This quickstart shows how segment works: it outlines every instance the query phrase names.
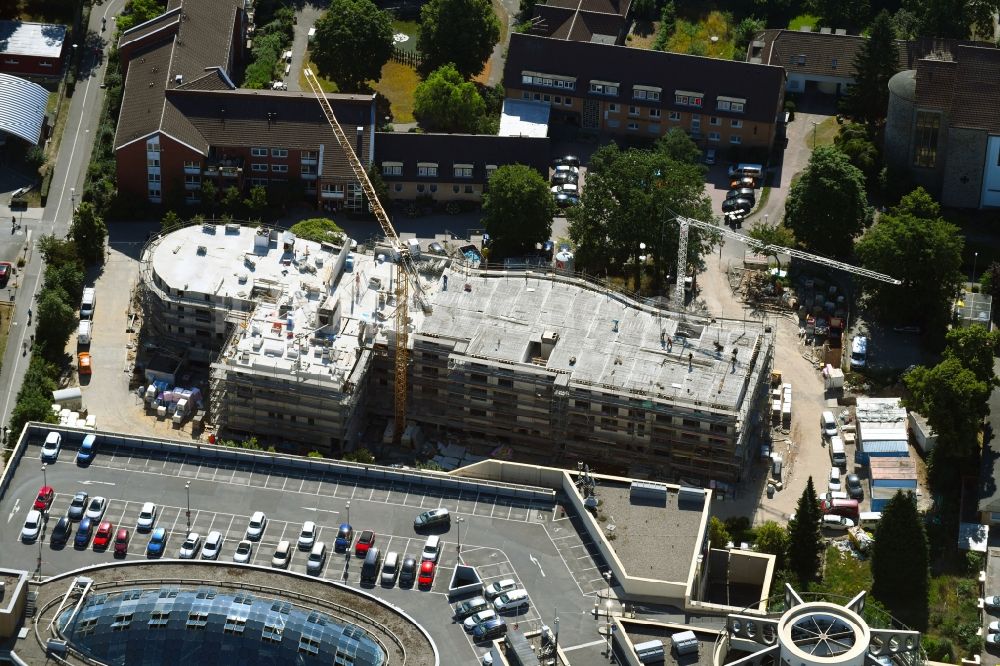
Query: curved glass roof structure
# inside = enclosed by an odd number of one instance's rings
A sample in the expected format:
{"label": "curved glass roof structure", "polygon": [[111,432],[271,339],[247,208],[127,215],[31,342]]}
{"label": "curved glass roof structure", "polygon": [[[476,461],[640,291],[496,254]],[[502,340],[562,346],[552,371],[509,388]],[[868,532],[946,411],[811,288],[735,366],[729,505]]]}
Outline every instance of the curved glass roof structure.
{"label": "curved glass roof structure", "polygon": [[0,131],[17,136],[32,144],[38,144],[45,117],[49,95],[46,89],[32,82],[11,75],[0,73],[0,125]]}
{"label": "curved glass roof structure", "polygon": [[72,608],[66,610],[59,619],[64,637],[80,652],[93,659],[117,666],[139,666],[186,663],[240,664],[248,666],[282,664],[341,664],[353,666],[382,666],[387,660],[384,649],[360,626],[342,623],[323,613],[294,605],[283,599],[259,597],[238,591],[209,588],[188,589],[163,587],[158,589],[136,589],[89,595],[69,627],[61,625],[72,616]]}

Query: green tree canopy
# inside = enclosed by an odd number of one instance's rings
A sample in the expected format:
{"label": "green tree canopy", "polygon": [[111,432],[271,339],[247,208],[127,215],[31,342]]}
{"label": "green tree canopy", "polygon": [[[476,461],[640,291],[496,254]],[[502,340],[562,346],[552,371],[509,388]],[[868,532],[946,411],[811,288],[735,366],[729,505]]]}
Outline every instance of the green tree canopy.
{"label": "green tree canopy", "polygon": [[917,17],[920,28],[919,34],[944,38],[967,39],[974,35],[993,41],[994,30],[993,17],[1000,9],[1000,0],[905,0],[902,6]]}
{"label": "green tree canopy", "polygon": [[978,447],[977,436],[980,422],[987,412],[987,401],[990,391],[987,383],[978,379],[975,372],[963,366],[959,359],[951,356],[932,368],[918,366],[904,375],[904,382],[911,395],[906,401],[907,406],[923,414],[938,436],[933,459],[934,465],[953,459],[963,459],[975,453]]}
{"label": "green tree canopy", "polygon": [[[803,5],[821,17],[822,25],[844,27],[850,29],[850,34],[859,34],[861,30],[867,26],[871,15],[871,6],[869,0],[851,0],[847,2],[835,0],[811,0]],[[814,25],[814,29],[819,27]]]}
{"label": "green tree canopy", "polygon": [[779,571],[785,568],[785,560],[790,542],[789,531],[785,526],[770,520],[761,524],[756,530],[756,536],[754,542],[755,549],[759,552],[775,555],[775,571]]}
{"label": "green tree canopy", "polygon": [[343,241],[345,234],[342,228],[331,219],[325,218],[311,218],[299,222],[290,227],[290,231],[298,237],[319,243],[325,242],[330,243],[338,243]]}
{"label": "green tree canopy", "polygon": [[[899,69],[899,53],[889,13],[883,10],[874,18],[869,37],[857,54],[853,63],[856,82],[849,89],[843,104],[846,111],[856,119],[867,123],[874,128],[881,127],[885,120],[889,98],[888,81]],[[850,4],[832,0],[833,4],[845,5]]]}
{"label": "green tree canopy", "polygon": [[77,303],[81,298],[85,280],[85,272],[78,261],[71,261],[67,262],[47,264],[45,268],[43,290],[53,290],[60,294],[65,294],[65,302],[70,303]]}
{"label": "green tree canopy", "polygon": [[423,59],[423,69],[428,73],[450,62],[465,79],[479,75],[500,37],[500,25],[489,0],[431,0],[422,7],[417,43],[417,48]]}
{"label": "green tree canopy", "polygon": [[946,346],[943,354],[945,359],[954,358],[975,375],[977,379],[991,387],[998,386],[998,381],[994,369],[994,358],[1000,351],[1000,330],[988,331],[984,326],[978,324],[970,326],[950,329],[946,335]]}
{"label": "green tree canopy", "polygon": [[122,13],[116,17],[116,24],[121,33],[152,19],[160,15],[165,9],[165,1],[161,0],[130,0],[128,14]]}
{"label": "green tree canopy", "polygon": [[701,167],[702,151],[684,130],[673,126],[655,143],[655,149],[674,161],[698,165]]}
{"label": "green tree canopy", "polygon": [[898,491],[882,511],[871,552],[872,595],[882,603],[892,615],[906,624],[911,630],[926,631],[929,615],[929,559],[928,542],[923,521],[917,510],[915,497],[910,493]]}
{"label": "green tree canopy", "polygon": [[808,166],[792,186],[786,202],[784,223],[807,249],[822,255],[843,257],[850,253],[854,238],[871,223],[873,212],[867,202],[864,174],[850,163],[846,155],[832,146],[820,146],[813,151]]}
{"label": "green tree canopy", "polygon": [[183,222],[177,213],[172,210],[168,210],[161,220],[161,230],[164,232],[169,232],[180,228],[183,224]]}
{"label": "green tree canopy", "polygon": [[872,140],[868,127],[859,123],[848,123],[843,125],[834,140],[835,146],[849,158],[850,162],[864,174],[869,187],[875,186],[879,177],[880,167],[880,156],[878,148]]}
{"label": "green tree canopy", "polygon": [[414,93],[414,115],[425,130],[436,132],[467,133],[475,133],[483,124],[486,106],[475,85],[465,80],[452,64],[448,63],[435,70],[423,81],[418,85]]}
{"label": "green tree canopy", "polygon": [[[610,268],[623,271],[631,261],[638,285],[641,266],[639,256],[651,256],[657,284],[661,284],[663,272],[676,264],[679,230],[674,214],[706,221],[714,220],[711,201],[705,194],[703,173],[699,165],[674,161],[661,151],[635,149],[621,150],[613,143],[599,148],[592,156],[580,205],[569,209],[569,233],[576,247],[578,265],[596,273],[602,273]],[[687,254],[688,265],[697,269],[703,268],[703,258],[719,243],[720,235],[692,227],[689,231]]]}
{"label": "green tree canopy", "polygon": [[[786,227],[780,224],[769,224],[762,221],[757,221],[750,229],[748,233],[749,237],[771,246],[778,247],[794,248],[796,240],[794,234]],[[778,265],[779,271],[781,266],[779,254],[776,250],[767,250],[769,255],[774,257]]]}
{"label": "green tree canopy", "polygon": [[266,187],[259,185],[255,185],[250,190],[248,198],[243,200],[243,204],[253,215],[261,215],[268,205],[268,193]]}
{"label": "green tree canopy", "polygon": [[36,340],[43,350],[47,358],[54,359],[62,355],[67,342],[78,321],[74,307],[64,301],[60,290],[45,290],[40,295],[37,307],[37,317]]}
{"label": "green tree canopy", "polygon": [[814,581],[819,577],[820,557],[822,550],[822,540],[820,530],[821,515],[813,481],[811,475],[798,502],[795,516],[789,523],[788,565],[800,584],[805,585]]}
{"label": "green tree canopy", "polygon": [[76,209],[69,230],[69,235],[74,241],[83,261],[88,264],[96,264],[103,258],[105,242],[108,234],[107,228],[103,220],[92,203],[83,201]]}
{"label": "green tree canopy", "polygon": [[382,206],[387,208],[390,204],[390,198],[389,191],[382,177],[381,172],[377,163],[373,162],[368,169],[368,176],[377,197]]}
{"label": "green tree canopy", "polygon": [[939,341],[951,316],[952,299],[962,278],[960,271],[963,240],[958,228],[939,217],[928,218],[915,216],[912,211],[936,215],[937,207],[919,188],[873,225],[856,244],[855,250],[863,267],[887,274],[902,281],[902,286],[872,280],[866,281],[863,286],[869,303],[879,316],[890,322],[905,324],[920,323],[925,327],[929,339]]}
{"label": "green tree canopy", "polygon": [[725,549],[727,545],[732,539],[723,521],[713,515],[710,519],[708,527],[709,537],[709,543],[711,548],[720,549]]}
{"label": "green tree canopy", "polygon": [[491,176],[483,200],[483,223],[491,238],[490,253],[493,258],[510,256],[530,250],[539,242],[550,239],[555,207],[547,182],[537,171],[525,165],[515,164],[501,166]]}
{"label": "green tree canopy", "polygon": [[322,74],[336,83],[341,92],[358,92],[368,90],[368,81],[380,79],[382,68],[392,54],[393,42],[393,30],[390,16],[378,8],[369,0],[332,0],[329,8],[315,24],[316,33],[310,49],[310,56]]}
{"label": "green tree canopy", "polygon": [[200,189],[201,204],[209,210],[210,214],[213,214],[217,203],[218,193],[218,189],[212,180],[203,177]]}

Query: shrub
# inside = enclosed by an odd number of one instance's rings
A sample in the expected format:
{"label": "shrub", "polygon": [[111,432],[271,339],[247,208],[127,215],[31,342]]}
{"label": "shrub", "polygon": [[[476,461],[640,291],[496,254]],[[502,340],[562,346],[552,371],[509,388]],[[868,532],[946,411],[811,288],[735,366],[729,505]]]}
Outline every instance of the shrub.
{"label": "shrub", "polygon": [[51,185],[53,174],[53,169],[49,168],[44,173],[40,190],[41,203],[43,207],[46,205]]}

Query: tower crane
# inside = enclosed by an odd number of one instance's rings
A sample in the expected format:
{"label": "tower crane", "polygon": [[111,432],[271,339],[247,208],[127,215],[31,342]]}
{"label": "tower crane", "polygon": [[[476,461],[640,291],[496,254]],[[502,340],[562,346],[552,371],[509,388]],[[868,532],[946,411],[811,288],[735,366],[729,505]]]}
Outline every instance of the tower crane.
{"label": "tower crane", "polygon": [[900,286],[901,281],[890,276],[842,262],[790,248],[769,244],[738,233],[730,229],[717,227],[713,224],[696,219],[676,216],[680,231],[677,260],[677,271],[678,279],[672,305],[679,310],[683,309],[684,301],[684,277],[687,273],[687,256],[688,234],[690,226],[711,231],[736,240],[756,249],[769,253],[787,254],[794,258],[815,263],[860,276]]}
{"label": "tower crane", "polygon": [[399,257],[395,290],[396,305],[394,322],[396,335],[394,365],[394,420],[393,443],[399,445],[405,427],[407,408],[408,376],[408,336],[410,279],[414,282],[416,299],[424,310],[428,309],[424,290],[420,283],[417,269],[408,249],[400,240],[376,194],[367,172],[344,133],[334,113],[330,104],[311,69],[304,70],[304,77],[308,83],[337,139],[380,225],[393,254]]}

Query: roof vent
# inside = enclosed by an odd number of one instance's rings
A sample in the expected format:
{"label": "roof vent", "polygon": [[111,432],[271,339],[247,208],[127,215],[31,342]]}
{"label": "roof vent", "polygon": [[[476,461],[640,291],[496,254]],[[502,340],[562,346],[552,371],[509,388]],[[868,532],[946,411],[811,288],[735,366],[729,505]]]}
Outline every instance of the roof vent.
{"label": "roof vent", "polygon": [[183,78],[184,78],[182,74],[179,74],[175,76],[175,83],[180,86],[183,82]]}
{"label": "roof vent", "polygon": [[207,247],[203,245],[199,245],[198,247],[197,245],[197,254],[201,256],[203,256],[207,254]]}
{"label": "roof vent", "polygon": [[845,35],[847,34],[847,30],[842,28],[839,28],[835,29],[834,34],[839,35]]}

